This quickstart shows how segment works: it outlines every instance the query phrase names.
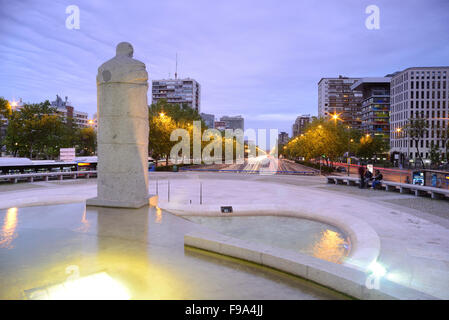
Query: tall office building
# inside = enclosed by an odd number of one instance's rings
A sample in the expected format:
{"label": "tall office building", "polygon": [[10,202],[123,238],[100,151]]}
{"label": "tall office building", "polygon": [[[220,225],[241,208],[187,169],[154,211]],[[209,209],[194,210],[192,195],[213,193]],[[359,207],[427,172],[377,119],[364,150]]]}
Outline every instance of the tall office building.
{"label": "tall office building", "polygon": [[347,125],[353,128],[360,129],[361,123],[361,111],[362,93],[359,91],[352,91],[351,86],[361,78],[351,78],[340,76],[337,78],[322,78],[318,84],[318,117],[326,117],[334,114],[338,114],[340,119]]}
{"label": "tall office building", "polygon": [[220,122],[224,122],[225,124],[226,129],[240,129],[244,130],[244,118],[240,115],[236,116],[223,116],[220,118]]}
{"label": "tall office building", "polygon": [[390,150],[397,160],[401,161],[419,158],[416,148],[416,143],[409,137],[404,129],[410,119],[414,119],[421,118],[426,120],[428,128],[423,139],[418,144],[420,156],[425,159],[429,159],[431,146],[433,145],[444,150],[442,135],[442,131],[448,127],[449,109],[449,84],[448,80],[449,72],[449,66],[443,67],[412,67],[404,70],[393,75],[391,82],[391,100],[390,123]]}
{"label": "tall office building", "polygon": [[299,135],[304,133],[305,131],[306,126],[312,121],[312,116],[311,118],[310,114],[306,114],[308,115],[301,115],[296,118],[295,122],[292,127],[292,137],[295,137]]}
{"label": "tall office building", "polygon": [[375,78],[363,78],[354,83],[351,87],[352,90],[357,91],[361,91],[363,97],[361,105],[361,129],[365,134],[380,137],[389,142],[389,134],[390,130],[389,121],[390,99],[390,85],[391,77],[377,77]]}
{"label": "tall office building", "polygon": [[89,125],[88,113],[75,110],[70,101],[68,101],[68,97],[66,96],[64,101],[59,95],[56,95],[56,100],[51,102],[52,107],[56,108],[56,113],[62,118],[63,122],[67,123],[74,120],[74,123],[80,127],[88,127]]}
{"label": "tall office building", "polygon": [[207,127],[211,129],[214,128],[215,118],[216,117],[212,114],[201,113],[200,115]]}
{"label": "tall office building", "polygon": [[199,113],[201,108],[201,86],[196,80],[188,78],[183,79],[174,79],[152,80],[152,103],[157,103],[158,100],[162,99],[166,99],[168,103],[179,104],[185,104],[194,109]]}

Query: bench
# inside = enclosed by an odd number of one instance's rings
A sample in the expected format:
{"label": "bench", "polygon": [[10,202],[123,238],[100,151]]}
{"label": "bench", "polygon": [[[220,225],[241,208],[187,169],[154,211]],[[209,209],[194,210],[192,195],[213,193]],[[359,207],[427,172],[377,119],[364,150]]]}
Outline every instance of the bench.
{"label": "bench", "polygon": [[400,193],[406,193],[404,194],[410,193],[416,196],[424,196],[430,193],[431,199],[443,199],[447,196],[449,196],[449,189],[444,189],[427,186],[400,183],[387,181],[382,181],[382,183],[386,188],[387,191],[395,191],[399,188]]}
{"label": "bench", "polygon": [[[449,196],[449,189],[444,189],[426,186],[416,185],[412,184],[408,184],[382,180],[380,185],[380,189],[384,189],[387,191],[393,192],[398,190],[402,194],[413,194],[416,196],[424,196],[430,193],[431,199],[444,199]],[[327,176],[327,183],[334,184],[345,184],[351,186],[355,186],[360,184],[360,180],[359,178],[344,176]]]}
{"label": "bench", "polygon": [[344,184],[352,186],[355,186],[360,184],[360,180],[361,179],[348,176],[327,176],[327,183],[336,184]]}

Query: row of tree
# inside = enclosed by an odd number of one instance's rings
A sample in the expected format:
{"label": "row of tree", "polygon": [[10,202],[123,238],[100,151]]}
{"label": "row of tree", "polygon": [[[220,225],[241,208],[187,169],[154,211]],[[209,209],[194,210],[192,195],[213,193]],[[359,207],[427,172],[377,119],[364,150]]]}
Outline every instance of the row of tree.
{"label": "row of tree", "polygon": [[[449,152],[448,148],[449,142],[449,126],[442,127],[429,125],[429,120],[420,117],[410,118],[407,124],[403,129],[399,129],[398,134],[411,140],[413,145],[409,150],[416,150],[417,155],[422,167],[425,167],[424,161],[420,151],[421,144],[424,146],[423,140],[430,135],[432,138],[430,146],[430,152],[429,156],[432,165],[436,165],[443,161],[449,161]],[[442,142],[437,144],[433,142]]]}
{"label": "row of tree", "polygon": [[324,118],[317,118],[312,121],[305,130],[305,133],[293,138],[284,146],[280,148],[280,153],[289,158],[304,158],[305,160],[316,159],[325,159],[327,163],[340,160],[345,156],[355,156],[361,158],[369,158],[386,153],[389,149],[388,142],[384,139],[380,137],[367,135],[362,134],[359,130],[355,130],[336,122],[331,122]]}
{"label": "row of tree", "polygon": [[[305,133],[292,139],[281,149],[281,153],[286,157],[295,158],[302,157],[307,160],[311,159],[324,158],[327,162],[332,161],[340,160],[345,156],[352,156],[369,159],[388,153],[389,149],[389,143],[384,138],[364,134],[360,131],[349,128],[341,123],[336,123],[323,118],[319,118],[312,121],[306,129]],[[404,138],[410,141],[409,151],[418,154],[417,160],[425,167],[424,161],[421,155],[421,145],[423,145],[424,139],[429,136],[433,137],[430,146],[430,152],[429,157],[433,165],[437,165],[442,161],[447,161],[449,158],[449,127],[430,127],[428,119],[419,118],[415,117],[408,120],[407,124],[402,128],[397,129],[395,133],[398,138]],[[441,141],[438,145],[433,141]]]}
{"label": "row of tree", "polygon": [[[93,127],[79,128],[72,119],[63,119],[56,113],[56,109],[50,106],[49,101],[33,104],[24,104],[20,110],[13,110],[7,100],[0,98],[0,126],[8,123],[6,131],[0,137],[0,150],[5,150],[11,155],[21,157],[28,157],[32,159],[54,159],[58,157],[60,148],[75,147],[77,155],[94,155],[96,150],[96,133]],[[196,110],[186,105],[172,104],[163,99],[149,106],[149,155],[157,160],[162,158],[168,161],[172,147],[179,141],[171,141],[170,136],[175,129],[186,129],[190,136],[191,154],[193,151],[193,121],[201,121],[201,137],[207,128],[204,122]],[[210,139],[221,139],[223,153],[225,149],[225,141],[220,134]],[[207,143],[201,140],[201,151]],[[235,138],[233,147],[235,155],[236,142]]]}
{"label": "row of tree", "polygon": [[[207,156],[220,161],[224,158],[227,148],[231,149],[234,160],[236,156],[236,149],[243,146],[239,145],[236,137],[228,138],[221,132],[214,130],[207,135],[207,141],[203,141],[205,130],[209,129],[206,125],[201,117],[196,110],[186,105],[173,104],[169,103],[163,98],[156,103],[149,106],[149,155],[156,160],[163,158],[168,163],[171,151],[174,145],[180,141],[180,137],[171,139],[172,132],[176,129],[183,129],[187,131],[189,137],[190,151],[189,160],[193,159],[194,141],[193,133],[194,127],[194,121],[201,121],[201,126],[200,135],[197,142],[200,147],[201,152],[207,150]],[[214,141],[216,147],[218,143],[220,145],[216,148],[212,147],[205,149],[210,144],[214,145]]]}
{"label": "row of tree", "polygon": [[23,157],[28,157],[31,159],[54,159],[58,157],[60,148],[75,147],[77,155],[94,155],[96,148],[96,133],[93,127],[82,128],[78,127],[73,119],[63,119],[56,113],[56,109],[51,106],[49,101],[33,104],[24,104],[20,110],[13,110],[7,100],[0,98],[0,114],[2,123],[0,125],[8,124],[6,131],[0,138],[0,149],[6,149],[6,151],[14,156]]}

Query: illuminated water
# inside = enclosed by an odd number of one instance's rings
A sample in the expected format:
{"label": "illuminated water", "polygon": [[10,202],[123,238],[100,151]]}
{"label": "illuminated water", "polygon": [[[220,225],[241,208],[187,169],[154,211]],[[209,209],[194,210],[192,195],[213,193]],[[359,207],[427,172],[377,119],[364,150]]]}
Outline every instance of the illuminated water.
{"label": "illuminated water", "polygon": [[0,210],[0,299],[65,299],[69,298],[162,299],[339,299],[341,295],[301,279],[238,260],[183,247],[184,234],[204,227],[154,208],[130,209],[86,208],[82,202],[72,204]]}
{"label": "illuminated water", "polygon": [[321,222],[305,219],[291,217],[273,216],[244,216],[222,217],[205,217],[191,216],[187,218],[194,222],[202,224],[223,234],[245,240],[266,244],[274,247],[278,247],[313,256],[318,258],[337,263],[341,263],[348,254],[350,247],[350,243],[348,237],[336,227]]}

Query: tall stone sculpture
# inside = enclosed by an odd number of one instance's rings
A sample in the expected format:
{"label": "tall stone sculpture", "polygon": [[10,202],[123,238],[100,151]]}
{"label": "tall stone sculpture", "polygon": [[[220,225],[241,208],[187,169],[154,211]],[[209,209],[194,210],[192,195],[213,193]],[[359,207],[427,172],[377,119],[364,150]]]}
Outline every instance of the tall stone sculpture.
{"label": "tall stone sculpture", "polygon": [[138,208],[148,204],[148,133],[149,129],[147,96],[148,86],[148,74],[144,63],[132,58],[133,54],[133,46],[125,41],[117,45],[116,56],[103,64],[98,68],[97,83],[98,146],[98,191],[97,198],[87,199],[87,205],[114,207]]}

